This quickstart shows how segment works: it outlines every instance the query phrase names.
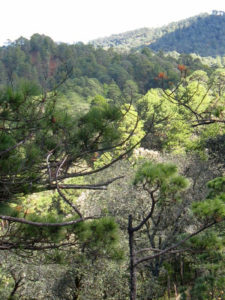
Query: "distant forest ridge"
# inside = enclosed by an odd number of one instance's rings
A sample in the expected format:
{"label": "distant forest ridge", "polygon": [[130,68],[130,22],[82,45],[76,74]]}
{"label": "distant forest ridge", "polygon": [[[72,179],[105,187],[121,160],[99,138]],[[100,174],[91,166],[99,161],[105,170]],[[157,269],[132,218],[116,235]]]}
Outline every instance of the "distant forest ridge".
{"label": "distant forest ridge", "polygon": [[115,47],[119,48],[121,50],[128,51],[133,48],[138,49],[146,46],[156,51],[165,51],[163,52],[175,51],[179,53],[195,53],[201,56],[211,56],[213,57],[225,55],[225,12],[213,10],[211,14],[205,13],[177,22],[170,23],[169,25],[158,28],[143,28],[119,34],[104,38],[102,38],[91,41],[91,44],[95,46],[100,46],[104,48]]}
{"label": "distant forest ridge", "polygon": [[[166,55],[160,52],[156,53],[148,47],[126,53],[121,53],[111,48],[107,50],[88,44],[79,43],[72,45],[55,43],[50,37],[38,34],[34,34],[29,40],[21,37],[7,46],[0,47],[0,87],[10,84],[14,84],[22,79],[35,81],[43,88],[53,88],[59,82],[65,78],[65,74],[68,74],[73,83],[70,84],[77,87],[76,92],[80,95],[85,98],[93,94],[94,90],[98,94],[103,94],[112,99],[116,98],[115,91],[119,94],[124,93],[132,83],[138,93],[144,94],[151,88],[161,87],[160,83],[156,79],[160,72],[164,72],[171,82],[177,83],[180,77],[180,73],[176,66],[183,63],[187,68],[189,73],[200,69],[210,73],[214,67],[225,64],[223,57],[213,66],[211,62],[215,61],[210,58],[209,64],[205,64],[200,57],[194,56],[188,54],[176,55]],[[109,95],[105,92],[106,86],[114,91]]]}

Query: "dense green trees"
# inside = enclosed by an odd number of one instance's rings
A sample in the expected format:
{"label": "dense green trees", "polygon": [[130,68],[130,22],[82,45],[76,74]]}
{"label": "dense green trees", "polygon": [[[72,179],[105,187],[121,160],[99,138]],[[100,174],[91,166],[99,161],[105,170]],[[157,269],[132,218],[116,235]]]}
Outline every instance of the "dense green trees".
{"label": "dense green trees", "polygon": [[[144,94],[152,87],[158,86],[158,82],[154,79],[159,73],[166,70],[171,80],[177,81],[179,78],[179,74],[176,69],[178,62],[177,58],[167,57],[164,55],[154,53],[147,48],[131,53],[117,53],[114,49],[104,50],[100,48],[95,49],[93,46],[80,43],[72,45],[60,44],[56,44],[48,37],[43,35],[35,34],[29,39],[20,38],[6,47],[0,47],[0,61],[1,81],[2,85],[11,83],[12,84],[20,78],[24,78],[29,80],[33,80],[45,89],[54,87],[63,77],[65,73],[70,73],[70,79],[83,80],[83,78],[95,78],[100,85],[116,83],[121,92],[126,88],[126,81],[133,80],[137,84],[138,92]],[[187,64],[189,69],[194,68],[194,60]],[[204,65],[198,62],[198,68],[205,69]],[[183,59],[181,56],[180,60],[182,64]]]}
{"label": "dense green trees", "polygon": [[189,76],[182,76],[180,84],[170,89],[163,88],[165,80],[170,80],[163,77],[159,79],[162,85],[162,89],[152,89],[143,97],[138,100],[137,107],[141,119],[145,121],[145,128],[149,133],[149,138],[153,146],[159,149],[165,149],[176,152],[199,150],[203,155],[207,144],[210,152],[210,139],[212,144],[212,139],[222,135],[224,131],[224,112],[223,100],[224,94],[223,87],[224,69],[217,69],[209,78],[204,71],[195,71]]}
{"label": "dense green trees", "polygon": [[[111,49],[107,51],[82,44],[73,45],[55,44],[49,37],[34,35],[30,41],[22,38],[7,47],[0,48],[1,63],[0,122],[0,208],[1,229],[0,249],[5,251],[0,260],[2,283],[8,287],[0,290],[1,296],[7,298],[32,299],[32,292],[39,299],[129,299],[129,235],[131,259],[133,266],[132,276],[137,278],[137,294],[139,299],[156,299],[177,294],[184,298],[189,294],[194,299],[206,299],[209,294],[215,299],[223,294],[224,272],[224,172],[224,69],[192,71],[199,65],[187,56],[180,56],[178,61],[161,53],[157,55],[146,48],[139,53],[120,54]],[[141,143],[147,149],[139,148],[132,156],[132,150]],[[42,277],[37,279],[37,264]],[[128,234],[127,227],[129,214],[130,218]],[[182,59],[190,65],[184,66]],[[23,78],[34,79],[29,82]]]}
{"label": "dense green trees", "polygon": [[[149,271],[155,278],[159,277],[160,271],[166,260],[165,256],[169,253],[170,255],[177,252],[187,251],[184,245],[190,238],[193,244],[194,251],[196,248],[202,251],[211,247],[215,249],[219,249],[223,248],[220,233],[213,231],[199,237],[199,233],[209,228],[224,219],[224,200],[218,200],[214,193],[215,185],[217,191],[221,192],[222,182],[219,178],[213,181],[209,182],[208,186],[213,189],[209,195],[212,195],[211,201],[193,202],[193,212],[197,215],[202,217],[205,213],[205,218],[201,226],[197,225],[197,222],[192,224],[193,228],[190,233],[183,227],[186,217],[183,209],[185,206],[185,196],[181,196],[181,191],[188,188],[188,182],[184,177],[180,176],[176,173],[176,166],[169,164],[155,164],[146,162],[137,170],[134,181],[135,185],[140,184],[147,193],[151,203],[149,210],[142,218],[138,225],[133,225],[133,215],[129,216],[128,232],[129,236],[130,260],[130,299],[136,299],[136,270],[140,263],[149,263]],[[142,235],[145,234],[150,243],[150,247],[145,248],[139,234],[138,241],[135,241],[135,234],[142,230]],[[219,295],[222,291],[219,286],[216,289]],[[218,251],[217,255],[223,260],[223,256]],[[143,257],[143,253],[148,253],[152,253]],[[205,244],[202,240],[206,237]],[[219,279],[223,281],[222,275]],[[217,182],[220,182],[220,186],[218,186]],[[145,230],[141,229],[146,226]],[[167,217],[169,213],[170,218]]]}
{"label": "dense green trees", "polygon": [[155,50],[172,51],[174,50],[180,53],[194,53],[198,54],[202,56],[210,56],[214,57],[224,55],[224,47],[223,32],[225,24],[225,15],[223,14],[219,15],[213,14],[208,15],[207,14],[201,15],[194,18],[191,18],[177,24],[176,30],[169,32],[158,39],[150,45],[151,49]]}
{"label": "dense green trees", "polygon": [[205,57],[209,56],[213,57],[224,56],[224,39],[225,13],[219,13],[215,12],[211,14],[206,13],[185,19],[178,22],[173,22],[165,26],[158,28],[144,28],[115,35],[104,38],[97,39],[91,42],[93,45],[102,47],[106,49],[113,47],[121,51],[128,51],[134,49],[140,49],[147,45],[151,49],[155,51],[163,51],[167,52],[171,51],[175,51],[181,54],[186,54],[194,53]]}
{"label": "dense green trees", "polygon": [[[57,96],[55,91],[41,94],[39,88],[34,84],[23,81],[14,88],[9,87],[1,90],[0,131],[0,186],[1,250],[15,250],[18,254],[26,251],[49,250],[49,254],[41,255],[44,263],[59,263],[64,260],[66,266],[72,260],[74,266],[86,259],[88,265],[95,256],[97,260],[121,259],[122,253],[118,241],[118,227],[112,218],[108,217],[102,218],[101,214],[91,215],[91,210],[83,212],[75,202],[80,190],[105,190],[109,184],[122,177],[114,176],[104,180],[90,183],[84,178],[90,175],[97,174],[128,154],[139,141],[143,135],[138,124],[137,112],[128,105],[122,107],[110,103],[101,96],[95,97],[91,104],[84,110],[77,111],[76,103],[72,103],[69,111],[64,108],[60,102],[61,95]],[[8,282],[9,286],[8,294],[15,295],[20,287],[30,281],[21,274],[19,264],[16,269],[6,273],[3,282]],[[103,156],[100,164],[93,166],[97,156]],[[1,262],[4,270],[10,267],[3,258]],[[64,252],[60,252],[59,248],[70,249],[69,255]],[[34,275],[31,267],[30,279]]]}
{"label": "dense green trees", "polygon": [[[57,107],[57,96],[52,92],[40,96],[37,86],[24,82],[15,89],[9,88],[1,91],[1,106],[0,117],[1,123],[0,146],[0,161],[1,169],[0,173],[1,181],[0,187],[1,195],[1,219],[7,222],[14,222],[39,226],[35,230],[28,226],[20,225],[21,229],[18,233],[16,226],[12,226],[10,234],[3,234],[1,241],[1,249],[19,249],[39,249],[48,247],[46,243],[53,243],[61,241],[67,234],[59,228],[69,224],[75,224],[94,217],[83,215],[75,204],[69,200],[62,190],[97,189],[105,189],[110,183],[119,178],[114,178],[90,185],[79,179],[90,174],[96,174],[124,156],[139,140],[132,140],[138,125],[128,125],[125,133],[122,126],[125,117],[130,111],[124,111],[118,106],[110,104],[103,98],[92,105],[88,112],[69,113]],[[43,211],[43,216],[34,212],[27,214],[24,204],[24,198],[37,192],[57,190],[62,199],[70,208],[75,216],[71,219],[66,218],[63,222],[63,215],[57,214],[57,211],[47,214]],[[102,163],[100,168],[91,169],[96,152],[100,154],[113,152],[112,160]],[[6,233],[10,224],[6,223]],[[58,230],[52,223],[58,224]],[[77,178],[74,182],[70,180]]]}
{"label": "dense green trees", "polygon": [[[160,254],[161,244],[167,244],[160,235],[159,241],[156,241],[154,234],[160,226],[162,231],[164,229],[160,223],[162,212],[162,207],[167,210],[167,214],[169,210],[167,203],[178,200],[178,192],[188,187],[188,182],[183,177],[176,175],[176,167],[173,165],[159,164],[155,165],[146,161],[137,171],[134,181],[135,186],[140,183],[143,189],[147,192],[151,202],[149,211],[137,225],[133,225],[133,216],[129,215],[128,231],[129,237],[130,261],[130,299],[135,300],[137,292],[136,281],[136,268],[140,263],[157,257],[157,255],[142,258],[138,258],[138,255],[143,252],[151,251],[152,249],[157,248]],[[135,233],[141,230],[145,225],[147,228],[147,235],[150,240],[152,248],[137,249],[137,242],[135,242]],[[159,271],[160,265],[158,261],[158,266],[156,266],[155,270],[151,270],[156,276]],[[158,216],[155,216],[156,205],[160,206]],[[165,228],[171,226],[170,222],[165,222]],[[175,233],[174,231],[170,238],[170,243],[173,240]],[[174,227],[178,225],[175,223]],[[166,253],[165,248],[163,251]]]}
{"label": "dense green trees", "polygon": [[[128,215],[131,214],[133,218],[133,226],[140,224],[151,209],[151,203],[149,193],[143,189],[141,183],[133,187],[132,182],[136,172],[136,167],[140,166],[144,160],[150,159],[156,161],[172,162],[178,164],[180,173],[188,177],[190,181],[190,188],[175,201],[164,198],[165,202],[162,206],[157,202],[155,206],[154,214],[140,230],[134,233],[135,241],[134,245],[136,260],[148,256],[149,259],[143,262],[138,264],[136,273],[137,275],[137,299],[157,299],[168,293],[172,296],[174,293],[174,285],[176,286],[178,294],[195,288],[195,283],[200,276],[207,275],[208,271],[207,266],[203,266],[204,257],[217,252],[218,258],[223,259],[220,255],[224,249],[222,243],[224,232],[219,229],[221,225],[216,225],[219,230],[216,234],[216,238],[212,244],[209,238],[213,232],[202,236],[188,243],[187,242],[163,254],[163,251],[169,248],[190,235],[203,226],[213,221],[213,217],[207,220],[194,216],[191,208],[193,202],[204,200],[207,194],[206,182],[220,174],[213,162],[200,161],[198,157],[176,155],[161,157],[158,152],[140,149],[134,152],[142,156],[141,161],[137,162],[134,158],[129,162],[121,162],[115,166],[112,170],[108,169],[105,174],[102,174],[102,178],[111,174],[122,174],[126,177],[111,185],[108,191],[96,192],[88,196],[87,201],[92,204],[94,210],[102,212],[113,216],[119,224],[123,234],[122,242],[127,234]],[[222,270],[217,275],[218,282],[222,280],[224,275]],[[202,283],[202,288],[209,289],[207,281]],[[152,169],[161,168],[156,164],[151,162]],[[153,176],[158,176],[158,173],[148,173]],[[126,269],[122,269],[120,272],[126,274]],[[127,252],[126,263],[128,266],[128,254]],[[200,242],[203,240],[207,241],[204,245]],[[222,288],[219,288],[218,293],[222,293]],[[155,198],[159,197],[156,191]],[[129,284],[125,280],[124,285]],[[149,161],[144,165],[149,165]],[[200,259],[203,264],[199,264]],[[218,264],[223,268],[221,263]]]}

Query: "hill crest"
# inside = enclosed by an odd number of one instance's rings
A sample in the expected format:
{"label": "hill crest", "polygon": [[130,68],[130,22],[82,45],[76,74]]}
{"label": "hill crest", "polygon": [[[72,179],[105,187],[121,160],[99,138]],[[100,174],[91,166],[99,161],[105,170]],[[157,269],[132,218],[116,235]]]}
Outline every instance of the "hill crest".
{"label": "hill crest", "polygon": [[105,48],[115,47],[119,50],[128,51],[133,48],[138,49],[146,46],[156,51],[162,50],[166,52],[171,51],[176,51],[180,53],[195,53],[202,56],[215,56],[219,55],[221,56],[225,55],[225,12],[213,10],[211,13],[203,13],[177,22],[173,22],[164,26],[156,28],[142,28],[135,30],[109,36],[110,37],[96,39],[90,42],[93,46],[99,46]]}

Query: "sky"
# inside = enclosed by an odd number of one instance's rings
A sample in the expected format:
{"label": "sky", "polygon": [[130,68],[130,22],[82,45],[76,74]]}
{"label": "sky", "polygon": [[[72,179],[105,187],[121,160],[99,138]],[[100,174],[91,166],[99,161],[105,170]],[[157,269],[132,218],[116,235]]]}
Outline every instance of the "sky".
{"label": "sky", "polygon": [[158,27],[196,15],[200,13],[209,12],[213,10],[220,10],[225,11],[225,0],[151,0],[0,0],[0,45],[6,44],[8,39],[12,41],[22,36],[28,38],[35,33],[44,34],[51,37],[54,41],[59,42],[74,43],[81,41],[85,43],[90,40],[144,27]]}

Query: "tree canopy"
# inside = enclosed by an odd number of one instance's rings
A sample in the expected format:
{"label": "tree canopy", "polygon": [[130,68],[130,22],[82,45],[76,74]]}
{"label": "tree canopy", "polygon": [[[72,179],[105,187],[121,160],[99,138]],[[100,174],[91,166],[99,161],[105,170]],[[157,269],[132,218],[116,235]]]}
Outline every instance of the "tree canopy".
{"label": "tree canopy", "polygon": [[159,299],[163,297],[191,297],[195,299],[222,298],[224,291],[224,154],[224,83],[225,73],[223,68],[208,68],[189,55],[181,55],[176,58],[144,48],[139,52],[119,53],[112,49],[105,50],[81,43],[73,45],[57,44],[47,37],[36,34],[29,40],[22,38],[7,46],[0,49],[0,70],[2,75],[0,85],[0,248],[2,255],[0,261],[0,295],[6,299],[100,299],[128,299],[130,278],[130,299]]}

